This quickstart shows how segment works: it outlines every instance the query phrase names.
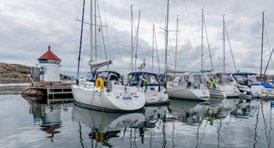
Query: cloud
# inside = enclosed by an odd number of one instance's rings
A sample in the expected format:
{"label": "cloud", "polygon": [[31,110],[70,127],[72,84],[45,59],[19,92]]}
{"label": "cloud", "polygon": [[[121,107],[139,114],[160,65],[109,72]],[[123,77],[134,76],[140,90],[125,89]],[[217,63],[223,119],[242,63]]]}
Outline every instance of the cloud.
{"label": "cloud", "polygon": [[[261,25],[261,12],[265,10],[265,43],[264,66],[268,59],[270,49],[273,44],[273,31],[274,11],[272,8],[272,1],[268,0],[261,1],[249,0],[238,1],[234,0],[223,1],[215,0],[204,1],[204,0],[183,1],[179,0],[170,0],[170,30],[175,30],[175,23],[176,17],[179,17],[179,55],[178,68],[192,71],[200,69],[200,64],[201,12],[201,8],[204,8],[209,40],[210,45],[212,49],[213,61],[216,71],[222,71],[222,58],[223,54],[222,45],[222,15],[225,14],[227,27],[231,41],[232,48],[236,61],[237,67],[243,71],[250,71],[259,72]],[[0,26],[0,61],[32,65],[36,63],[36,59],[46,50],[48,45],[52,46],[53,50],[58,56],[62,58],[62,64],[63,72],[68,73],[72,73],[76,71],[77,54],[79,46],[80,24],[74,20],[81,17],[81,1],[71,0],[72,1],[57,0],[53,1],[47,0],[42,1],[28,0],[23,0],[19,3],[15,0],[4,0],[0,5],[0,17],[1,21]],[[137,11],[141,8],[140,37],[138,52],[138,64],[142,63],[143,59],[146,59],[147,66],[147,70],[150,71],[151,63],[152,25],[155,23],[160,57],[160,61],[161,69],[163,69],[164,37],[164,31],[159,27],[164,27],[166,8],[166,1],[158,0],[149,1],[143,0],[101,0],[100,4],[102,23],[108,27],[103,27],[108,55],[115,63],[110,68],[125,73],[129,71],[130,55],[130,5],[133,4],[135,20],[134,24],[137,24]],[[88,71],[87,62],[90,56],[89,31],[89,26],[85,25],[84,31],[82,71]],[[169,36],[169,44],[168,61],[170,66],[174,66],[174,59],[175,33],[170,31]],[[228,44],[226,46],[227,68],[229,72],[233,72],[233,65]],[[100,59],[104,59],[104,51],[101,36],[98,36],[98,54]],[[209,68],[210,64],[208,52],[205,47],[205,67]],[[89,1],[87,1],[86,10],[86,21],[89,21]],[[272,61],[269,72],[273,73],[273,63]]]}

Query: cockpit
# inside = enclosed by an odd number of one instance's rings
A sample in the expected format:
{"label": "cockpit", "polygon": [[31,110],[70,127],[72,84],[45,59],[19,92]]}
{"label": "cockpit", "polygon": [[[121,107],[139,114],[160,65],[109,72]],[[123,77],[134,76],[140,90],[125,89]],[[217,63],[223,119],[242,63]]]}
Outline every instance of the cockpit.
{"label": "cockpit", "polygon": [[134,72],[129,74],[128,73],[127,81],[128,79],[128,84],[132,86],[136,86],[141,84],[143,83],[147,83],[148,86],[156,86],[160,85],[160,83],[156,75],[157,74],[145,72]]}

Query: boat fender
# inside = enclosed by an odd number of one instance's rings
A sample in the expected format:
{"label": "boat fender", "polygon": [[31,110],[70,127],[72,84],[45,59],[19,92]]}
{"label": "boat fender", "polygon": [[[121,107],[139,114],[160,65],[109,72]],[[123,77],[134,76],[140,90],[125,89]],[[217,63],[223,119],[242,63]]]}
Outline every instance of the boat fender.
{"label": "boat fender", "polygon": [[100,88],[102,91],[104,88],[104,80],[101,78],[97,78],[96,81],[96,88]]}
{"label": "boat fender", "polygon": [[100,131],[96,132],[95,137],[96,137],[96,141],[101,142],[101,144],[104,140],[105,135],[104,134],[103,132],[98,132]]}

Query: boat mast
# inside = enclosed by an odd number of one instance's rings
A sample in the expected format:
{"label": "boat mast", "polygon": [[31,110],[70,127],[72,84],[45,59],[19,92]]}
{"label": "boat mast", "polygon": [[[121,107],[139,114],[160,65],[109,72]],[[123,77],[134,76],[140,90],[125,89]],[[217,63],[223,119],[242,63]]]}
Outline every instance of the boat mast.
{"label": "boat mast", "polygon": [[134,53],[133,38],[133,7],[132,9],[133,5],[130,5],[131,11],[131,71],[133,71],[133,59]]}
{"label": "boat mast", "polygon": [[204,10],[202,7],[202,23],[201,36],[201,71],[203,71],[203,55],[204,57],[203,52],[203,38],[204,34],[203,36],[204,30],[203,32],[204,26]]}
{"label": "boat mast", "polygon": [[135,57],[134,55],[135,60],[134,69],[136,72],[137,63],[138,53],[137,49],[138,51],[139,37],[139,30],[140,26],[139,28],[140,24],[140,20],[141,10],[139,10],[138,13],[138,21],[136,31],[135,35],[136,33],[135,40],[135,47],[134,52],[135,50]]}
{"label": "boat mast", "polygon": [[165,34],[165,72],[167,72],[167,62],[168,64],[167,59],[167,52],[168,48],[167,50],[168,46],[168,32],[169,18],[169,0],[167,0],[167,14],[166,19]]}
{"label": "boat mast", "polygon": [[78,56],[78,60],[77,71],[77,75],[76,84],[79,85],[79,74],[80,66],[81,56],[82,44],[83,30],[84,19],[85,5],[85,0],[83,0],[82,16],[81,22],[81,26],[80,39],[79,51]]}
{"label": "boat mast", "polygon": [[178,21],[179,21],[177,17],[176,22],[176,39],[175,52],[175,70],[177,69],[177,65],[178,51],[178,31],[179,33],[178,26]]}
{"label": "boat mast", "polygon": [[225,15],[223,15],[223,73],[225,73],[225,57],[226,59],[225,54]]}
{"label": "boat mast", "polygon": [[155,42],[154,44],[155,38],[154,34],[155,36],[155,24],[153,24],[153,28],[152,31],[153,29],[152,36],[152,72],[154,72],[154,53],[155,47],[154,46]]}
{"label": "boat mast", "polygon": [[[97,11],[96,7],[97,3],[96,5],[97,1],[98,0],[94,0],[94,13],[95,17],[94,26],[95,24],[94,31],[95,29],[94,33],[95,43],[95,48],[94,46],[95,50],[95,62],[97,62]],[[91,25],[92,27],[92,24]]]}
{"label": "boat mast", "polygon": [[93,0],[90,0],[90,46],[91,54],[90,59],[91,57],[90,61],[93,61],[94,59],[93,55],[94,57],[93,45]]}
{"label": "boat mast", "polygon": [[260,69],[260,78],[262,78],[262,69],[263,55],[264,40],[264,12],[262,12],[262,29],[261,44],[261,54]]}

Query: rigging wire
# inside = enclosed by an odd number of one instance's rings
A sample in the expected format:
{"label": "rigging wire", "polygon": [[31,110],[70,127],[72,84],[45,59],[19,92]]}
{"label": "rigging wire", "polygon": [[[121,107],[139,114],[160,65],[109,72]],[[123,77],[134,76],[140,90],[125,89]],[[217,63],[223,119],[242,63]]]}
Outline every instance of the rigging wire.
{"label": "rigging wire", "polygon": [[109,41],[110,43],[110,39],[109,35],[110,37],[108,22],[109,19],[107,19],[106,12],[105,10],[109,10],[107,9],[106,8],[105,3],[103,0],[101,4],[101,9],[103,9],[103,11],[101,11],[101,13],[103,16],[104,21],[105,25],[106,26],[107,26],[105,30],[105,34],[106,46],[107,51],[108,59],[112,59],[111,51],[110,49],[110,45]]}
{"label": "rigging wire", "polygon": [[154,31],[155,45],[155,47],[157,56],[158,70],[158,74],[160,74],[160,65],[159,54],[157,41],[156,34]]}
{"label": "rigging wire", "polygon": [[98,10],[98,14],[99,18],[100,26],[99,30],[101,31],[101,35],[103,44],[103,47],[105,55],[105,59],[107,62],[108,58],[107,51],[106,52],[107,48],[106,50],[105,39],[103,29],[101,15],[100,11],[99,2],[96,0],[94,1],[97,1],[97,6],[96,6]]}
{"label": "rigging wire", "polygon": [[228,42],[229,47],[232,58],[235,71],[235,72],[239,71],[237,69],[235,60],[231,45],[230,39],[227,28],[226,26],[228,25],[225,25],[225,31]]}
{"label": "rigging wire", "polygon": [[214,71],[214,67],[212,57],[211,50],[208,37],[207,28],[205,20],[205,17],[203,20],[205,32],[206,38],[208,49],[209,54],[210,58],[211,66],[211,70]]}
{"label": "rigging wire", "polygon": [[270,49],[269,54],[269,58],[266,65],[263,75],[265,76],[265,75],[267,71],[271,60],[272,60],[272,56],[274,49],[271,49],[270,45],[269,36],[267,28],[267,26],[265,26],[265,32],[266,38],[268,49]]}

